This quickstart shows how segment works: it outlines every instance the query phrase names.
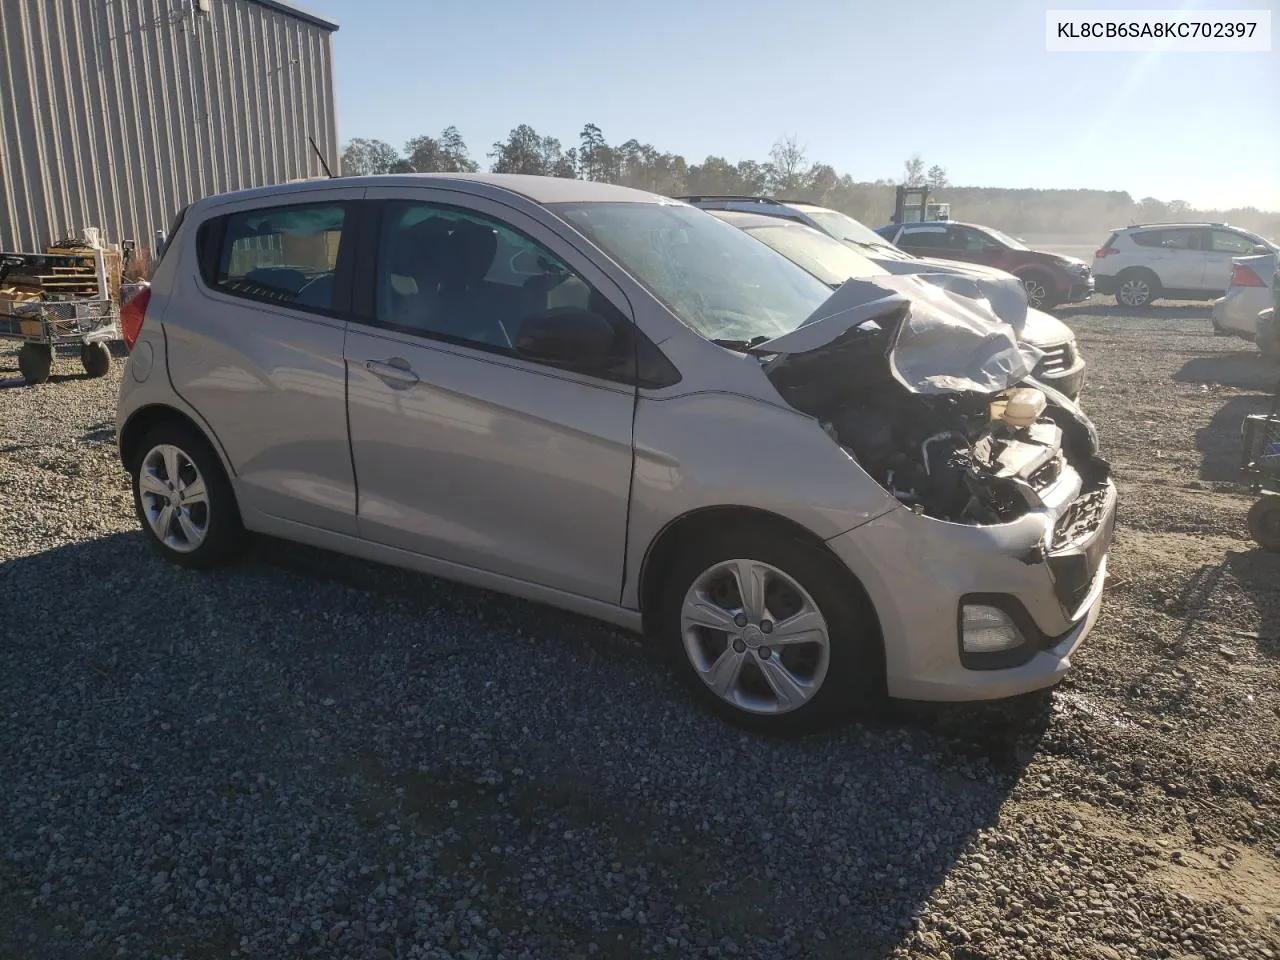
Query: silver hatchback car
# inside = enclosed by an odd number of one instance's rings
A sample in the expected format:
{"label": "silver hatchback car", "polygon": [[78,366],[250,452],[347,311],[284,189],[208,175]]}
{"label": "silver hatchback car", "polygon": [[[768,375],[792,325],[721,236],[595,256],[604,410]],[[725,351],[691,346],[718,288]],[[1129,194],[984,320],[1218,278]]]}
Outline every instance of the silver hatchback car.
{"label": "silver hatchback car", "polygon": [[162,556],[195,568],[226,561],[256,531],[541,601],[642,632],[667,645],[694,689],[726,717],[760,729],[805,729],[884,696],[930,700],[994,699],[1051,686],[1098,616],[1117,497],[1093,427],[1074,402],[1029,377],[1037,357],[980,301],[909,276],[850,281],[834,290],[767,246],[694,206],[629,189],[584,181],[507,175],[406,175],[303,182],[204,199],[182,211],[148,289],[128,303],[122,323],[131,353],[118,401],[118,442],[143,530]]}

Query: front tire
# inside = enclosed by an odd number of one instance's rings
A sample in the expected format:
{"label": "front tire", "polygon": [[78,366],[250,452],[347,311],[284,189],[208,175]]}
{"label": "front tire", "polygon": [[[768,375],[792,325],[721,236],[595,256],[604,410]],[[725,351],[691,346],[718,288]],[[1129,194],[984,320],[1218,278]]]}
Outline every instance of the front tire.
{"label": "front tire", "polygon": [[53,356],[51,347],[45,344],[26,343],[19,349],[18,356],[19,371],[27,384],[41,384],[47,382],[51,374]]}
{"label": "front tire", "polygon": [[1144,270],[1121,271],[1117,278],[1117,291],[1114,298],[1119,306],[1135,309],[1149,306],[1160,296],[1160,281],[1152,272]]}
{"label": "front tire", "polygon": [[659,618],[661,636],[684,679],[710,710],[738,726],[769,734],[798,734],[818,729],[859,707],[877,706],[883,698],[884,668],[878,628],[869,603],[836,560],[818,548],[780,531],[755,531],[743,529],[696,541],[678,557],[662,587]]}
{"label": "front tire", "polygon": [[139,446],[140,453],[131,469],[136,514],[153,549],[168,561],[194,569],[207,569],[230,561],[243,549],[246,538],[231,484],[215,452],[204,437],[182,424],[166,423],[151,429]]}

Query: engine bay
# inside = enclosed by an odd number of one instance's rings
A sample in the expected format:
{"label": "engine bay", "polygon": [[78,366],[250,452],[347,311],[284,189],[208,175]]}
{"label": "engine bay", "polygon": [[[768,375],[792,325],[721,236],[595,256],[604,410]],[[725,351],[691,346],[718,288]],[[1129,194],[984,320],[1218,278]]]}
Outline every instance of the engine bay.
{"label": "engine bay", "polygon": [[811,416],[886,491],[916,512],[944,521],[975,525],[1005,524],[1045,505],[1048,494],[1058,509],[1067,501],[1105,487],[1111,466],[1099,455],[1096,432],[1074,402],[1030,377],[1035,361],[1011,330],[982,303],[922,285],[911,278],[898,277],[867,283],[849,280],[814,317],[792,332],[755,347],[773,385],[788,405]]}
{"label": "engine bay", "polygon": [[[983,525],[1008,522],[1042,505],[1041,495],[1074,469],[1086,489],[1105,483],[1107,465],[1082,443],[1081,430],[1069,411],[1050,404],[1039,389],[1024,386],[992,396],[977,394],[926,396],[882,389],[873,396],[839,407],[820,418],[824,430],[894,497],[919,513],[950,522]],[[1035,418],[1010,415],[1010,399],[1026,402],[1030,394],[1041,398]]]}

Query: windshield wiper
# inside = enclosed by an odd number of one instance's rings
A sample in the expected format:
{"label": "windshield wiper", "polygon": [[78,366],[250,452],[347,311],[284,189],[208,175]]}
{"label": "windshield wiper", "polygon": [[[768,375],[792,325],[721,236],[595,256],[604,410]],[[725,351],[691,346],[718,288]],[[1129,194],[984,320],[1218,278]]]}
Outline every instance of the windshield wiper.
{"label": "windshield wiper", "polygon": [[885,242],[872,242],[859,240],[849,237],[845,237],[845,242],[851,243],[862,248],[870,250],[887,250],[891,252],[899,252],[899,249]]}
{"label": "windshield wiper", "polygon": [[715,338],[710,341],[715,344],[737,352],[750,354],[757,353],[755,347],[772,339],[770,335],[758,335],[747,340],[720,338]]}

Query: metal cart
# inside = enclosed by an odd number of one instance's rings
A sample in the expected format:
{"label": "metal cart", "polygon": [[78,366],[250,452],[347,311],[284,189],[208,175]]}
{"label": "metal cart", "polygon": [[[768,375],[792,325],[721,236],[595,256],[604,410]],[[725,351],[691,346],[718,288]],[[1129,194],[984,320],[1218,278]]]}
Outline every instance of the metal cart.
{"label": "metal cart", "polygon": [[[55,354],[78,354],[85,372],[91,377],[101,377],[109,372],[112,358],[108,342],[120,338],[117,306],[107,294],[106,283],[98,282],[95,297],[76,296],[42,292],[39,299],[19,301],[0,301],[0,340],[13,340],[22,343],[18,355],[19,370],[27,384],[40,384],[49,379]],[[31,258],[25,255],[0,254],[0,286],[12,269],[24,269]]]}
{"label": "metal cart", "polygon": [[1247,415],[1242,422],[1242,469],[1250,479],[1250,490],[1260,498],[1251,506],[1247,516],[1248,529],[1252,538],[1268,551],[1280,551],[1280,385],[1278,383],[1269,413]]}

